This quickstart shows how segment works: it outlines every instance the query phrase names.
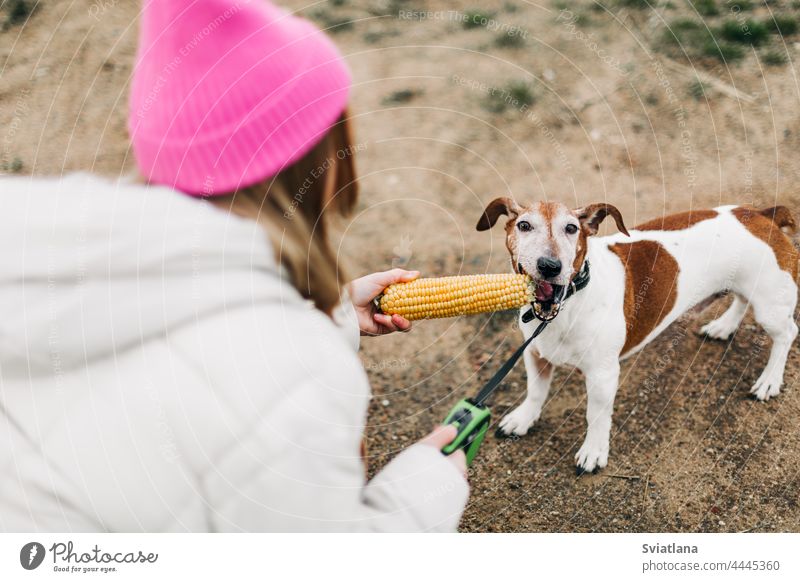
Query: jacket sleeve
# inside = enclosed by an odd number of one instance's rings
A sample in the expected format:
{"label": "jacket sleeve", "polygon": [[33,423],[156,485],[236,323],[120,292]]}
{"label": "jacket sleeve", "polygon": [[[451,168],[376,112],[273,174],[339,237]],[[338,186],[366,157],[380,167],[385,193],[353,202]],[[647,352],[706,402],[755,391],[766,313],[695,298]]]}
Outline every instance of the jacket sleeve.
{"label": "jacket sleeve", "polygon": [[240,440],[217,466],[217,471],[208,490],[210,505],[217,508],[213,518],[215,531],[375,531],[396,532],[455,531],[468,498],[468,485],[463,476],[437,449],[425,444],[416,444],[400,453],[370,482],[366,483],[363,463],[358,452],[362,426],[348,426],[346,407],[331,406],[329,399],[319,397],[325,386],[309,385],[262,422],[247,438]]}
{"label": "jacket sleeve", "polygon": [[[415,445],[404,451],[384,450],[388,455],[400,453],[368,484],[360,449],[370,397],[369,381],[357,355],[346,343],[329,318],[313,310],[282,306],[260,311],[228,312],[216,327],[207,322],[203,327],[203,343],[184,345],[184,351],[213,362],[216,337],[231,337],[236,347],[214,368],[213,397],[240,414],[219,428],[219,444],[212,458],[198,461],[203,470],[201,489],[207,503],[209,528],[228,531],[455,531],[467,500],[469,485],[454,465],[430,445]],[[207,417],[203,417],[204,426],[196,428],[197,433],[209,432]]]}
{"label": "jacket sleeve", "polygon": [[403,512],[396,524],[392,524],[388,518],[384,524],[394,531],[456,531],[461,515],[466,504],[469,492],[466,480],[451,463],[447,461],[440,451],[429,445],[418,443],[403,451],[369,482],[364,490],[363,499],[366,505],[379,515],[390,515],[396,511]]}
{"label": "jacket sleeve", "polygon": [[396,457],[368,484],[360,449],[370,396],[369,382],[360,359],[328,317],[298,300],[231,310],[170,335],[171,352],[194,364],[201,384],[183,387],[175,414],[186,422],[181,455],[196,477],[204,504],[206,529],[228,531],[455,531],[468,496],[468,485],[458,470],[438,451],[427,445],[415,445],[403,452],[387,449],[379,452]]}
{"label": "jacket sleeve", "polygon": [[337,307],[333,310],[333,319],[342,334],[349,345],[357,352],[360,347],[360,330],[357,315],[354,307],[346,291],[343,291],[341,301]]}

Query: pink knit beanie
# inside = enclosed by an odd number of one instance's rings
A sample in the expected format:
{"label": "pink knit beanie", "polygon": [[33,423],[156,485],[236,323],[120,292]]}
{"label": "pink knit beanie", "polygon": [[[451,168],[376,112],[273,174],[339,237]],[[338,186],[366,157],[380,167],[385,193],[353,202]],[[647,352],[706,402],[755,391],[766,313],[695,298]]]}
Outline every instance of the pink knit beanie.
{"label": "pink knit beanie", "polygon": [[269,178],[301,158],[320,141],[346,107],[351,74],[331,41],[309,22],[292,16],[263,0],[144,0],[138,53],[132,84],[128,122],[133,148],[140,171],[150,182],[170,186],[190,194],[205,196],[228,193]]}

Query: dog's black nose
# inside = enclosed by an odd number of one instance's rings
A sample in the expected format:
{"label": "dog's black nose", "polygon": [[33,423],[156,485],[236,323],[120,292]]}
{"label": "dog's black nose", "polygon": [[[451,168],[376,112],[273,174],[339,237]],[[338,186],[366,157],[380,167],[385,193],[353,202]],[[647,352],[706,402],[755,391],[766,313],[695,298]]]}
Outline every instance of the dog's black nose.
{"label": "dog's black nose", "polygon": [[546,257],[540,257],[537,262],[537,268],[543,277],[548,278],[557,276],[561,271],[562,265],[560,260]]}

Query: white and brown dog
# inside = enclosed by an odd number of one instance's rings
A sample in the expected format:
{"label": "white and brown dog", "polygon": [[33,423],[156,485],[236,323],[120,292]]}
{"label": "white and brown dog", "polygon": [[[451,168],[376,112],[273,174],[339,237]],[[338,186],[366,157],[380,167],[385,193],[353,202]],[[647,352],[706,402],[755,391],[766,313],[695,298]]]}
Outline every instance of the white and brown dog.
{"label": "white and brown dog", "polygon": [[[544,202],[522,207],[507,197],[490,202],[476,227],[481,231],[491,228],[501,215],[507,215],[507,244],[514,270],[531,276],[535,282],[537,306],[546,313],[589,260],[592,275],[586,287],[567,300],[556,317],[524,354],[527,376],[527,396],[521,404],[501,420],[499,433],[524,435],[539,417],[550,388],[553,366],[567,365],[578,368],[586,376],[588,433],[576,456],[577,472],[592,472],[607,465],[613,404],[619,381],[620,360],[638,352],[687,310],[718,293],[729,291],[736,296],[724,315],[704,326],[701,331],[712,338],[729,339],[751,305],[756,319],[773,341],[768,363],[751,390],[757,399],[766,400],[780,393],[788,352],[799,330],[793,319],[797,296],[798,252],[784,232],[796,227],[789,210],[781,206],[758,211],[750,207],[723,206],[712,210],[690,211],[653,220],[628,231],[617,208],[601,202],[574,211],[559,202]],[[611,215],[620,233],[603,237],[592,237],[605,217]],[[521,323],[526,339],[539,322]]]}

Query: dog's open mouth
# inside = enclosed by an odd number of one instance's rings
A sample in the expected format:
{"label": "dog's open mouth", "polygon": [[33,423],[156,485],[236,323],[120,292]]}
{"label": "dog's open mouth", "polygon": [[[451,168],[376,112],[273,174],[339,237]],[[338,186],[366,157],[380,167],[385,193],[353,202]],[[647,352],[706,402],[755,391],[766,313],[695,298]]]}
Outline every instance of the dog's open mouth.
{"label": "dog's open mouth", "polygon": [[[559,303],[563,297],[564,286],[553,283],[545,280],[541,280],[531,277],[535,286],[534,291],[534,296],[535,302],[538,306],[540,313],[545,315],[550,313],[555,305]],[[522,274],[527,274],[520,264],[517,271]]]}
{"label": "dog's open mouth", "polygon": [[539,303],[544,311],[548,311],[552,308],[553,304],[560,302],[563,294],[563,286],[543,280],[535,281],[535,298],[537,303]]}

